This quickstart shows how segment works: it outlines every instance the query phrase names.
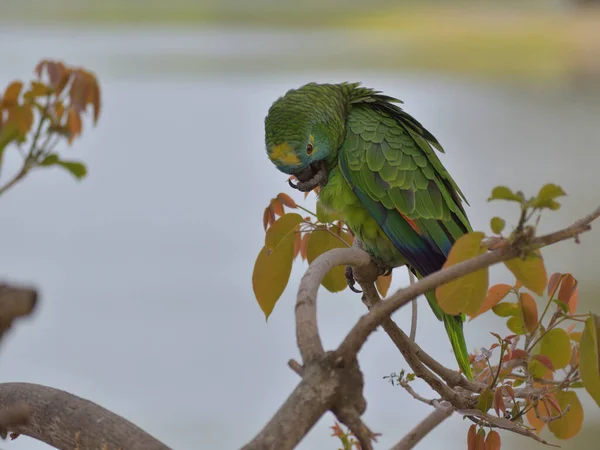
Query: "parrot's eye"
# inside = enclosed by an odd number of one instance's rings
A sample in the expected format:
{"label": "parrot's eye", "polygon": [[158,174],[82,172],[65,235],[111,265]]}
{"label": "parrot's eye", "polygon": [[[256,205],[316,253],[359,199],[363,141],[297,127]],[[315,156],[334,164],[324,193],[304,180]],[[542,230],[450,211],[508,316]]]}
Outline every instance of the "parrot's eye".
{"label": "parrot's eye", "polygon": [[313,150],[313,145],[310,143],[308,143],[307,147],[306,152],[308,155],[312,154]]}

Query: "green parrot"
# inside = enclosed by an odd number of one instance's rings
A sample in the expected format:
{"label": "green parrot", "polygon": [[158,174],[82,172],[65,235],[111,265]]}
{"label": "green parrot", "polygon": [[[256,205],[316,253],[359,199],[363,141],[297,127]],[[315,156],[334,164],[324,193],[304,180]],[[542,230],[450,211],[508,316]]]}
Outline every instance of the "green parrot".
{"label": "green parrot", "polygon": [[[297,177],[297,183],[289,182],[293,188],[306,192],[320,186],[318,201],[321,209],[345,222],[361,246],[384,273],[405,264],[419,279],[441,269],[454,242],[463,235],[472,231],[462,203],[467,200],[440,161],[434,150],[444,152],[437,139],[416,120],[397,105],[401,101],[355,83],[323,84],[310,83],[288,92],[273,103],[265,120],[266,152],[279,171]],[[452,316],[444,313],[437,303],[434,291],[426,293],[427,300],[438,319],[444,322],[459,367],[468,378],[473,378],[463,332],[464,316]],[[350,288],[354,285],[351,268],[347,268]]]}

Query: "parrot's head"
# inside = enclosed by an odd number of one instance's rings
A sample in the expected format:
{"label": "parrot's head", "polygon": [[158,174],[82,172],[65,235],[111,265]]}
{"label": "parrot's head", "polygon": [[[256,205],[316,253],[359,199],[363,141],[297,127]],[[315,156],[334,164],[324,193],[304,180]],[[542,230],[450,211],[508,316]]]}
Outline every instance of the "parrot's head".
{"label": "parrot's head", "polygon": [[265,122],[266,149],[269,158],[282,173],[296,176],[298,184],[289,183],[295,188],[304,192],[310,191],[317,186],[326,186],[328,179],[328,173],[337,162],[337,152],[342,143],[345,130],[345,119],[348,103],[339,85],[311,83],[294,90],[290,90],[282,97],[275,101],[269,110]]}

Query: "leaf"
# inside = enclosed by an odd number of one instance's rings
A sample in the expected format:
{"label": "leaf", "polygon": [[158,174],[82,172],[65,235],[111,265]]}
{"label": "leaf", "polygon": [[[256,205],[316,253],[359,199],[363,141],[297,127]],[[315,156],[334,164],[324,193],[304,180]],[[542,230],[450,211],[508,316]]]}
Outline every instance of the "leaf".
{"label": "leaf", "polygon": [[41,96],[45,96],[49,95],[53,93],[53,89],[43,83],[36,81],[32,81],[30,89],[23,94],[23,98],[29,101],[31,101],[36,98]]}
{"label": "leaf", "polygon": [[494,395],[490,388],[485,388],[481,393],[478,398],[477,405],[477,409],[485,413],[492,407],[494,399]]}
{"label": "leaf", "polygon": [[570,410],[560,418],[549,423],[548,426],[549,430],[559,439],[569,439],[578,434],[582,427],[584,412],[580,401],[577,395],[574,391],[557,391],[555,394],[556,400],[562,411],[570,404]]}
{"label": "leaf", "polygon": [[582,336],[582,332],[575,331],[570,333],[569,334],[570,339],[576,342],[580,342]]}
{"label": "leaf", "polygon": [[523,318],[524,325],[527,332],[533,333],[537,327],[538,321],[538,312],[536,303],[532,296],[526,292],[522,292],[519,296],[519,301]]}
{"label": "leaf", "polygon": [[592,313],[587,320],[581,337],[580,346],[580,376],[586,390],[600,407],[600,345],[598,337],[600,329],[600,316]]}
{"label": "leaf", "polygon": [[253,290],[258,303],[265,315],[267,320],[276,304],[287,286],[291,272],[293,260],[293,250],[295,237],[293,233],[289,233],[279,244],[277,248],[269,250],[264,246],[258,256],[253,270],[252,281]]}
{"label": "leaf", "polygon": [[476,426],[477,425],[473,424],[469,427],[467,438],[468,448],[468,450],[475,450],[476,443],[477,437],[477,431]]}
{"label": "leaf", "polygon": [[544,379],[550,373],[555,371],[551,359],[544,355],[539,354],[532,357],[528,364],[528,370],[531,375],[532,376],[537,379]]}
{"label": "leaf", "polygon": [[12,142],[19,137],[19,132],[15,124],[8,124],[0,129],[0,157],[2,156],[3,152],[8,145]]}
{"label": "leaf", "polygon": [[496,234],[499,234],[504,230],[505,226],[505,220],[499,217],[493,217],[491,220],[490,225],[492,232]]}
{"label": "leaf", "polygon": [[471,316],[470,320],[472,320],[476,317],[482,314],[496,306],[499,302],[505,298],[512,289],[512,286],[505,284],[497,284],[489,288],[485,299],[480,309],[475,315]]}
{"label": "leaf", "polygon": [[507,324],[506,324],[509,330],[518,335],[521,335],[525,334],[525,330],[522,317],[519,314],[508,319]]}
{"label": "leaf", "polygon": [[82,123],[80,114],[75,108],[71,106],[68,111],[67,122],[66,126],[69,130],[70,134],[69,143],[72,143],[75,137],[81,134],[82,127]]}
{"label": "leaf", "polygon": [[283,206],[283,205],[280,200],[274,198],[271,202],[271,207],[274,213],[279,216],[283,216],[285,213]]}
{"label": "leaf", "polygon": [[519,311],[519,304],[512,302],[506,303],[501,303],[493,307],[492,309],[495,314],[501,317],[510,317],[516,315]]}
{"label": "leaf", "polygon": [[501,448],[501,439],[500,435],[497,431],[493,430],[488,433],[485,443],[485,450],[500,450]]}
{"label": "leaf", "polygon": [[551,361],[555,369],[562,369],[568,365],[571,355],[571,346],[569,337],[565,330],[561,328],[554,328],[546,333],[540,341],[540,354],[546,355]]}
{"label": "leaf", "polygon": [[270,208],[268,207],[266,207],[263,214],[263,226],[265,231],[266,231],[268,226],[270,223]]}
{"label": "leaf", "polygon": [[265,237],[265,246],[268,250],[275,249],[290,235],[294,237],[296,228],[303,220],[299,214],[294,213],[290,213],[284,215],[275,221],[271,227],[267,231]]}
{"label": "leaf", "polygon": [[[487,267],[474,272],[438,287],[435,292],[436,297],[440,306],[445,313],[455,315],[466,313],[471,316],[476,314],[480,309],[485,299],[489,282],[489,273]],[[486,252],[486,249],[481,247],[481,242],[485,236],[483,232],[473,232],[462,236],[454,244],[442,269],[447,268],[472,258]]]}
{"label": "leaf", "polygon": [[294,261],[300,253],[300,249],[302,241],[302,234],[296,230],[294,242],[294,248],[293,255]]}
{"label": "leaf", "polygon": [[2,107],[12,106],[16,105],[21,91],[24,84],[20,81],[13,81],[6,88],[2,97]]}
{"label": "leaf", "polygon": [[[309,264],[313,262],[316,258],[327,251],[337,248],[345,248],[349,247],[342,242],[343,237],[339,238],[322,227],[312,231],[308,240],[306,253]],[[342,291],[347,287],[347,283],[345,275],[345,268],[342,266],[338,266],[331,269],[324,278],[321,283],[325,288],[331,292],[338,292]]]}
{"label": "leaf", "polygon": [[277,197],[281,202],[284,205],[290,208],[296,208],[297,206],[296,202],[288,195],[284,193],[279,193]]}
{"label": "leaf", "polygon": [[502,186],[498,186],[493,189],[491,195],[488,199],[488,202],[494,200],[502,200],[515,201],[521,203],[525,200],[521,193],[513,193],[508,187]]}
{"label": "leaf", "polygon": [[87,174],[87,169],[84,163],[76,161],[59,160],[56,164],[65,169],[70,173],[78,180],[83,179]]}
{"label": "leaf", "polygon": [[376,281],[375,283],[378,291],[383,298],[385,298],[388,292],[389,288],[391,284],[392,276],[391,272],[390,275],[386,276],[379,276]]}
{"label": "leaf", "polygon": [[577,306],[578,300],[578,294],[577,281],[569,272],[563,275],[561,280],[557,298],[569,307],[569,313],[574,314]]}
{"label": "leaf", "polygon": [[[493,406],[495,411],[499,418],[500,417],[504,417],[504,413],[506,409],[506,407],[503,398],[503,390],[502,386],[495,390],[494,395]],[[502,412],[502,415],[499,413]]]}
{"label": "leaf", "polygon": [[554,200],[556,198],[567,195],[566,194],[561,187],[555,184],[545,184],[540,190],[537,196],[531,204],[532,207],[537,208],[545,208],[555,210],[559,208],[560,204]]}
{"label": "leaf", "polygon": [[307,259],[307,246],[308,240],[310,236],[310,233],[305,233],[303,237],[302,236],[302,240],[300,248],[300,254],[302,259],[305,260]]}
{"label": "leaf", "polygon": [[534,355],[533,358],[541,363],[547,368],[551,371],[554,372],[555,370],[554,366],[551,360],[547,356],[540,354],[536,355]]}
{"label": "leaf", "polygon": [[562,278],[563,274],[559,273],[553,273],[550,277],[548,282],[547,287],[548,296],[551,298],[553,297],[557,289]]}
{"label": "leaf", "polygon": [[[528,411],[527,410],[526,417],[531,427],[535,429],[536,430],[536,434],[539,435],[546,423],[536,416],[535,408],[531,407]],[[531,403],[528,403],[528,408],[530,404]]]}
{"label": "leaf", "polygon": [[543,260],[539,251],[536,251],[529,254],[523,259],[517,258],[503,262],[518,280],[522,282],[524,286],[540,296],[543,294],[547,281],[547,275]]}

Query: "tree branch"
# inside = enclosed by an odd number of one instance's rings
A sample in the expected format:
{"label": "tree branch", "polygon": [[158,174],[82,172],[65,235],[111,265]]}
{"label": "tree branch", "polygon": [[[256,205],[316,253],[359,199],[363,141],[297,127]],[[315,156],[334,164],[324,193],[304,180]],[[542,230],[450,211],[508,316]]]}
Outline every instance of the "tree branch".
{"label": "tree branch", "polygon": [[0,403],[5,408],[28,406],[30,412],[27,425],[9,427],[9,431],[29,436],[57,448],[107,449],[150,450],[168,450],[169,448],[130,422],[94,403],[64,391],[40,385],[27,383],[0,383]]}

